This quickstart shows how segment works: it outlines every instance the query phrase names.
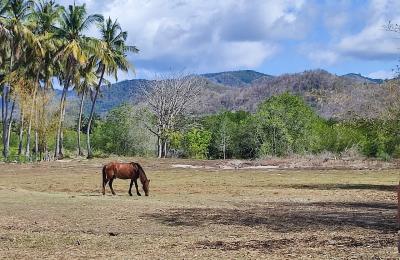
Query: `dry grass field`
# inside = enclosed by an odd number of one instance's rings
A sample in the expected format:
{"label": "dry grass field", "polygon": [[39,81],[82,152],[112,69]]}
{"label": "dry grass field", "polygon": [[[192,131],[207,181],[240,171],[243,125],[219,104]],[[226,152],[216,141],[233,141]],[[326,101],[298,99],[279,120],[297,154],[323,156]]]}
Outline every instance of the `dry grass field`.
{"label": "dry grass field", "polygon": [[125,159],[140,161],[151,181],[149,197],[129,196],[127,192],[129,181],[115,180],[114,185],[117,195],[112,197],[108,187],[106,197],[100,194],[101,166],[110,159],[97,159],[90,161],[70,161],[25,165],[0,165],[0,257],[7,259],[87,259],[91,258],[140,259],[297,259],[397,259],[396,238],[396,198],[394,190],[399,178],[399,170],[296,170],[254,169],[224,170],[213,168],[172,168],[173,164],[196,164],[206,166],[208,162],[176,160]]}

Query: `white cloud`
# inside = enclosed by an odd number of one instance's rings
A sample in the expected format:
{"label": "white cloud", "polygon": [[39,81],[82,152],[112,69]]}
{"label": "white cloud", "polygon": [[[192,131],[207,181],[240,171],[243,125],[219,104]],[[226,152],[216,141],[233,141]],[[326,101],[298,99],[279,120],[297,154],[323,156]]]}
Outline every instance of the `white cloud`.
{"label": "white cloud", "polygon": [[366,27],[358,34],[345,37],[339,42],[338,46],[338,50],[344,54],[363,59],[395,59],[399,54],[399,50],[400,42],[391,36],[388,32],[384,30],[383,26],[388,20],[381,19],[375,22],[374,24]]}
{"label": "white cloud", "polygon": [[[222,0],[216,1],[188,0],[76,0],[77,3],[86,3],[90,13],[96,12],[118,20],[124,29],[129,32],[128,42],[137,46],[140,50],[139,54],[130,56],[138,71],[138,76],[158,71],[186,69],[195,72],[208,72],[222,70],[231,70],[244,68],[256,69],[273,57],[281,53],[291,51],[292,46],[300,49],[300,53],[317,65],[332,65],[340,61],[363,60],[396,60],[400,54],[400,35],[395,36],[385,31],[383,27],[389,20],[400,23],[400,2],[396,0],[377,0],[359,1],[337,0],[333,1],[303,0]],[[64,5],[73,3],[73,0],[59,0]]]}
{"label": "white cloud", "polygon": [[[308,17],[300,15],[305,9],[306,5],[304,0],[273,0],[269,1],[259,0],[254,0],[250,3],[244,0],[205,1],[201,0],[140,0],[110,1],[78,0],[79,3],[86,3],[90,12],[98,12],[118,20],[129,35],[128,42],[140,48],[140,53],[130,57],[138,69],[145,70],[159,71],[173,69],[187,69],[198,72],[244,68],[256,68],[275,54],[280,50],[279,41],[283,39],[297,39],[303,37],[308,28]],[[71,1],[64,0],[64,5]]]}
{"label": "white cloud", "polygon": [[391,79],[395,77],[396,75],[394,71],[378,70],[380,71],[375,71],[368,74],[367,77],[377,79]]}
{"label": "white cloud", "polygon": [[[384,26],[390,21],[399,23],[400,19],[399,15],[400,11],[400,2],[396,0],[371,0],[363,5],[361,10],[348,7],[348,11],[341,10],[335,15],[332,13],[325,17],[325,24],[327,28],[332,30],[335,36],[326,48],[325,53],[336,53],[336,60],[341,60],[349,58],[354,58],[364,60],[392,60],[397,59],[400,53],[400,39],[392,33],[385,30]],[[342,6],[350,5],[348,1]]]}

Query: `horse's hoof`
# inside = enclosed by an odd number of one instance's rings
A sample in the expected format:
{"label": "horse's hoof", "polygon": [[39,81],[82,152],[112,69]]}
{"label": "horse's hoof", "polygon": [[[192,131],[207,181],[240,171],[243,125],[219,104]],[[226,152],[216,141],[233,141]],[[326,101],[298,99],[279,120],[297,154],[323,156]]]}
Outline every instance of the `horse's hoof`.
{"label": "horse's hoof", "polygon": [[129,195],[129,196],[133,196],[130,192]]}
{"label": "horse's hoof", "polygon": [[139,193],[136,194],[139,196],[141,196],[141,194]]}

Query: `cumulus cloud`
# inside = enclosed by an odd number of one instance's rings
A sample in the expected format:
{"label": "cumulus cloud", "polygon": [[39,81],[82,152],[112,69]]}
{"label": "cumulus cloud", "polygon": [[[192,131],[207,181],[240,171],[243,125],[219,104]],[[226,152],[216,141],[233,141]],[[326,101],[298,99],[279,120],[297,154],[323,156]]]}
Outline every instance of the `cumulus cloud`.
{"label": "cumulus cloud", "polygon": [[324,23],[326,32],[331,36],[320,48],[314,49],[309,49],[308,58],[314,62],[319,63],[326,60],[329,64],[344,60],[354,59],[370,61],[373,60],[393,60],[397,59],[400,53],[399,49],[400,43],[398,36],[385,30],[384,26],[390,21],[394,23],[400,23],[400,2],[393,0],[370,0],[360,5],[350,1],[336,1],[334,7],[323,5],[321,10],[325,10]]}
{"label": "cumulus cloud", "polygon": [[[256,68],[281,50],[279,40],[284,39],[293,39],[304,38],[309,25],[307,17],[300,14],[306,10],[305,0],[273,0],[269,1],[259,0],[248,1],[242,0],[209,1],[197,0],[142,0],[108,1],[78,0],[77,3],[86,3],[90,12],[96,12],[119,20],[124,30],[129,31],[129,42],[137,46],[141,53],[130,57],[137,67],[143,70],[152,70],[159,71],[173,69],[187,69],[198,72],[247,68]],[[64,5],[69,1],[64,0]]]}
{"label": "cumulus cloud", "polygon": [[363,59],[389,59],[394,60],[399,54],[399,42],[386,31],[384,30],[383,25],[389,20],[381,19],[371,25],[366,27],[358,34],[345,37],[339,42],[338,47],[339,51],[346,55]]}
{"label": "cumulus cloud", "polygon": [[[215,1],[193,0],[111,0],[107,1],[91,0],[76,0],[78,4],[85,3],[91,13],[100,13],[107,17],[117,19],[129,34],[128,43],[136,45],[141,53],[128,56],[136,67],[139,75],[162,71],[186,69],[198,73],[224,70],[247,69],[258,69],[266,64],[271,59],[294,49],[299,51],[306,61],[301,61],[307,69],[309,61],[318,66],[332,65],[345,60],[394,60],[398,58],[400,45],[398,38],[384,30],[383,26],[389,21],[400,23],[400,2],[396,0],[379,0],[357,1],[339,0],[335,1],[301,0],[225,0]],[[72,4],[73,0],[59,0],[63,5]]]}

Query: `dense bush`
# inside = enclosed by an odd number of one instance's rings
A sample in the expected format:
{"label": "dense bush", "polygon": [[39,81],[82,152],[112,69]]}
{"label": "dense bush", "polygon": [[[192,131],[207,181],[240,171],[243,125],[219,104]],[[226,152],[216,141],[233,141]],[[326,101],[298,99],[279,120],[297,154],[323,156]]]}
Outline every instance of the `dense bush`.
{"label": "dense bush", "polygon": [[300,97],[294,96],[287,93],[278,96],[272,97],[260,105],[257,112],[254,116],[256,124],[256,134],[260,142],[259,156],[264,156],[268,155],[281,156],[292,154],[301,154],[305,152],[314,152],[313,149],[318,148],[319,144],[315,144],[315,141],[319,140],[318,136],[317,125],[321,119],[318,116]]}
{"label": "dense bush", "polygon": [[202,159],[206,159],[208,155],[208,149],[210,144],[211,138],[211,132],[203,129],[196,128],[192,128],[186,133],[184,141],[185,143],[184,147],[186,148],[187,153],[191,158]]}
{"label": "dense bush", "polygon": [[93,148],[98,151],[110,154],[125,155],[132,156],[137,155],[148,156],[154,154],[155,141],[151,134],[144,127],[139,119],[137,119],[135,109],[131,106],[125,104],[110,111],[104,120],[98,123],[94,130],[92,141]]}
{"label": "dense bush", "polygon": [[337,154],[342,154],[350,150],[357,152],[361,155],[383,159],[388,159],[392,157],[400,157],[400,122],[396,120],[362,120],[338,121],[326,120],[320,117],[299,97],[285,93],[281,95],[272,97],[261,104],[254,115],[243,111],[233,112],[224,112],[203,118],[202,123],[205,129],[212,133],[208,154],[210,158],[223,158],[223,148],[227,158],[252,158],[270,156],[284,156],[292,154],[316,154],[327,151]]}

